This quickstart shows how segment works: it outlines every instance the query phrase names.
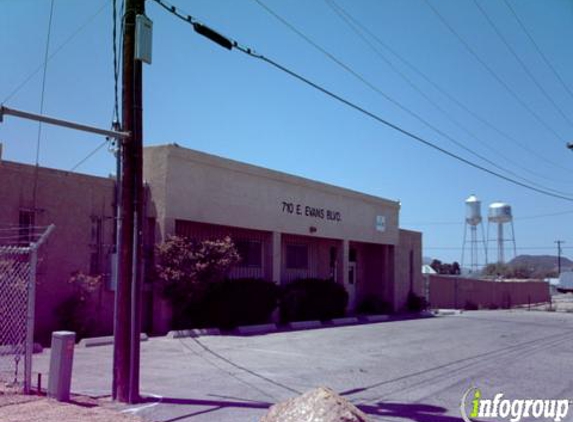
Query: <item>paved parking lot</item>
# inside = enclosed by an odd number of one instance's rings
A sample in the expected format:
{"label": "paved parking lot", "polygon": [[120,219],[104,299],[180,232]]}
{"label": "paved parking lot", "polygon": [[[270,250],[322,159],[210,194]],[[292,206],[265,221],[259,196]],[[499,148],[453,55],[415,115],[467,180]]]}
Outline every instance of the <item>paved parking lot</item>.
{"label": "paved parking lot", "polygon": [[[142,344],[142,391],[150,397],[148,402],[125,409],[148,419],[160,421],[257,421],[269,405],[321,385],[329,386],[346,397],[377,421],[461,422],[459,407],[462,394],[472,385],[481,388],[484,397],[501,392],[511,398],[573,398],[573,382],[569,374],[573,349],[573,314],[519,311],[475,311],[453,316],[281,333],[247,337],[218,336],[178,339],[156,338]],[[97,395],[109,395],[111,382],[111,346],[75,350],[73,391]],[[47,372],[49,355],[45,352],[35,358],[35,370]]]}

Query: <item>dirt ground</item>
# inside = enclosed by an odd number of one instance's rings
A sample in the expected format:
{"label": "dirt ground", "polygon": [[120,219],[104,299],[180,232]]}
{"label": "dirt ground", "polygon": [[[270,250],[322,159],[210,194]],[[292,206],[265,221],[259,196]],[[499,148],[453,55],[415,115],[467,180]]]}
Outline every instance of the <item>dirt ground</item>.
{"label": "dirt ground", "polygon": [[127,414],[121,413],[118,409],[114,409],[111,401],[93,399],[83,396],[73,396],[71,403],[61,403],[43,396],[18,394],[0,386],[0,421],[5,422],[116,422],[143,422],[140,418]]}

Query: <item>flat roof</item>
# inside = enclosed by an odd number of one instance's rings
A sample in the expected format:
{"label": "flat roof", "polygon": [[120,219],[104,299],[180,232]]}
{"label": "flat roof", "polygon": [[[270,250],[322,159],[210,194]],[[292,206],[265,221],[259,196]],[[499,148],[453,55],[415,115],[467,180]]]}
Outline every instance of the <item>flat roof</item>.
{"label": "flat roof", "polygon": [[162,151],[166,152],[168,156],[174,156],[189,161],[194,161],[200,163],[207,164],[213,167],[218,167],[265,178],[300,186],[303,186],[337,195],[340,195],[363,201],[378,203],[382,203],[387,206],[400,209],[400,201],[391,200],[345,188],[290,174],[238,161],[180,146],[176,144],[166,144],[162,145],[145,147],[143,151]]}
{"label": "flat roof", "polygon": [[[61,177],[73,177],[79,180],[101,183],[115,183],[115,177],[106,177],[64,170],[41,166],[38,166],[38,171],[45,175],[49,175]],[[36,165],[5,160],[1,158],[0,163],[0,168],[12,171],[27,173],[29,174],[34,172],[36,168]]]}

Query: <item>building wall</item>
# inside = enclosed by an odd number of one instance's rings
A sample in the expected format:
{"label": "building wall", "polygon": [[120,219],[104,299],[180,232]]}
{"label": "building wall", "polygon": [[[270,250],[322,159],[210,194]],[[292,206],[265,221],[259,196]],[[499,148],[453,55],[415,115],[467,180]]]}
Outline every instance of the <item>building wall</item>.
{"label": "building wall", "polygon": [[[40,250],[37,278],[36,301],[36,338],[45,342],[49,339],[51,331],[58,329],[58,317],[55,310],[73,291],[73,286],[69,282],[72,273],[78,271],[89,273],[90,269],[108,275],[110,270],[109,252],[113,246],[113,226],[114,180],[43,168],[37,170],[37,192],[35,225],[44,227],[54,223],[56,227]],[[0,226],[18,226],[20,210],[33,210],[33,188],[36,171],[34,166],[0,161]],[[100,331],[110,333],[112,328],[113,293],[103,285],[92,294],[93,300],[84,307],[97,323]]]}
{"label": "building wall", "polygon": [[429,275],[429,296],[430,306],[434,308],[451,308],[458,309],[478,307],[483,308],[509,308],[513,306],[550,302],[549,283],[533,281],[499,282],[494,281],[435,275]]}
{"label": "building wall", "polygon": [[[300,277],[334,278],[349,288],[349,256],[356,252],[356,305],[368,294],[374,294],[391,303],[403,302],[405,280],[409,275],[402,269],[405,251],[417,248],[415,260],[421,255],[420,233],[398,231],[399,204],[395,202],[174,146],[146,147],[144,155],[144,177],[147,181],[151,200],[147,202],[144,235],[146,241],[147,275],[144,287],[144,329],[149,330],[156,315],[168,315],[157,285],[153,285],[153,244],[163,242],[167,235],[176,233],[176,221],[186,221],[187,227],[178,229],[201,236],[220,235],[231,227],[233,234],[246,239],[261,239],[263,256],[261,268],[236,268],[232,277],[260,277],[277,282],[287,282]],[[110,256],[114,241],[114,180],[43,168],[37,168],[37,209],[35,225],[46,226],[53,223],[57,227],[41,250],[38,277],[36,309],[36,332],[41,340],[48,341],[51,331],[60,329],[56,309],[75,291],[69,281],[75,271],[103,273],[105,281],[93,294],[84,311],[94,318],[98,333],[109,334],[112,329],[113,293],[109,284],[111,268]],[[33,209],[33,189],[36,170],[34,166],[0,161],[0,225],[18,225],[20,211]],[[307,270],[285,268],[287,244],[303,243],[309,246],[309,264]]]}
{"label": "building wall", "polygon": [[[144,155],[144,176],[149,183],[159,230],[156,240],[162,242],[168,235],[179,231],[180,222],[184,220],[196,235],[223,234],[228,227],[241,228],[246,233],[262,236],[265,257],[263,270],[255,274],[276,282],[286,283],[296,279],[309,277],[328,278],[332,276],[349,290],[355,289],[350,307],[351,311],[369,295],[374,295],[398,311],[403,309],[410,289],[422,295],[421,260],[421,233],[399,230],[399,203],[282,173],[221,158],[172,145],[145,148]],[[288,244],[303,245],[308,248],[308,266],[304,268],[290,268],[286,265]],[[208,232],[198,230],[201,225],[209,228]],[[357,256],[356,263],[350,262],[352,256]],[[352,275],[356,283],[350,283]],[[333,253],[337,256],[333,263]]]}
{"label": "building wall", "polygon": [[395,263],[394,267],[395,275],[393,286],[393,302],[395,311],[405,310],[408,293],[411,291],[419,296],[424,296],[423,277],[421,272],[422,264],[422,258],[421,254],[422,246],[422,238],[421,233],[402,229],[399,232],[400,240],[395,252]]}
{"label": "building wall", "polygon": [[[229,225],[251,229],[335,239],[350,239],[357,241],[384,244],[398,244],[398,203],[297,177],[170,145],[146,148],[144,153],[145,177],[150,183],[161,230],[165,233],[172,233],[175,219],[181,219],[212,224]],[[385,220],[384,231],[375,230],[378,215]]]}

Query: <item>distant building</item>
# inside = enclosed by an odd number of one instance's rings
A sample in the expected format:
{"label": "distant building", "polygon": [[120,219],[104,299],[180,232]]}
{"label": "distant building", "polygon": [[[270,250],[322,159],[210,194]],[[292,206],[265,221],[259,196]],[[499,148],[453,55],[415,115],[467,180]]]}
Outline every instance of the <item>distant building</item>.
{"label": "distant building", "polygon": [[[232,270],[231,277],[256,277],[282,284],[304,277],[332,278],[345,287],[349,294],[349,311],[354,310],[366,296],[373,295],[388,303],[397,311],[404,309],[409,290],[422,296],[421,251],[421,233],[398,229],[400,203],[171,145],[144,148],[144,175],[148,188],[144,230],[146,265],[149,270],[153,265],[153,247],[174,233],[198,239],[231,236],[244,260]],[[73,271],[104,275],[105,282],[97,293],[97,311],[102,331],[111,332],[113,304],[112,255],[114,251],[114,180],[43,168],[38,168],[36,206],[33,210],[34,166],[0,161],[0,194],[3,200],[0,204],[0,225],[55,224],[56,228],[45,247],[38,277],[37,306],[37,332],[44,336],[58,327],[58,317],[53,312],[73,289],[68,282]],[[144,285],[143,330],[153,333],[164,333],[169,327],[169,310],[152,278],[148,276]]]}

